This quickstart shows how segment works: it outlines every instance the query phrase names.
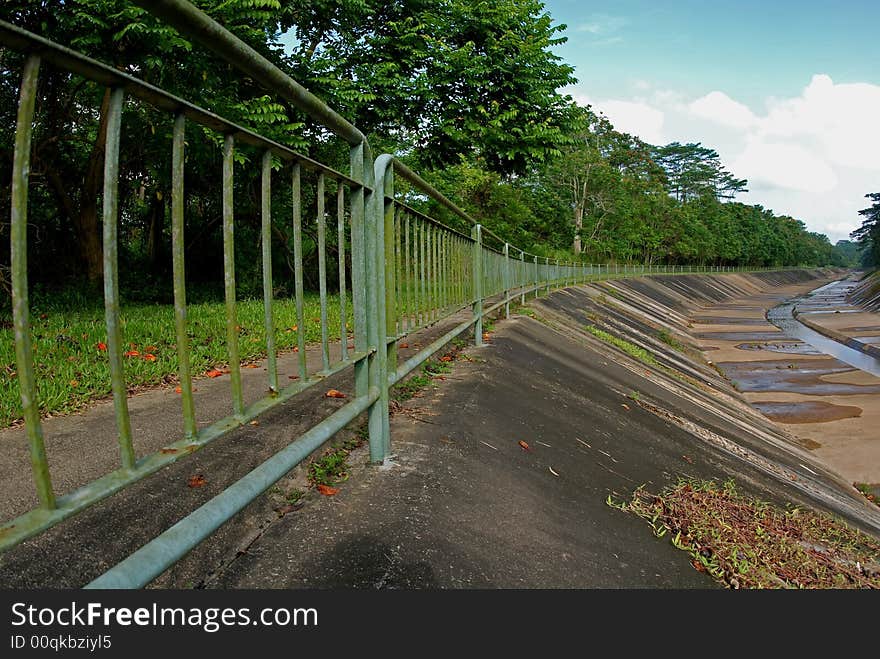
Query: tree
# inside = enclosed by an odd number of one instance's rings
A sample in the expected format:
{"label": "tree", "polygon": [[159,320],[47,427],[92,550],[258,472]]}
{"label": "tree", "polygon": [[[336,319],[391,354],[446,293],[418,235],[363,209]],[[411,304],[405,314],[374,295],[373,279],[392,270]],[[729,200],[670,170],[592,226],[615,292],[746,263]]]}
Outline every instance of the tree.
{"label": "tree", "polygon": [[864,196],[874,202],[871,206],[858,212],[865,218],[860,227],[851,233],[851,238],[855,239],[862,250],[862,263],[866,266],[880,266],[880,193],[871,193]]}

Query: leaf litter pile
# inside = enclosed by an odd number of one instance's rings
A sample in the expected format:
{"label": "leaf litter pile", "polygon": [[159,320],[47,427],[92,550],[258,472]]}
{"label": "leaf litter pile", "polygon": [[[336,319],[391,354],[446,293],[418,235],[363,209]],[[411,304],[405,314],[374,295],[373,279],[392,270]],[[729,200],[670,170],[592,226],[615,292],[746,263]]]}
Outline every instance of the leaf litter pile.
{"label": "leaf litter pile", "polygon": [[669,536],[673,545],[691,554],[693,566],[730,588],[880,588],[880,542],[827,515],[792,507],[784,510],[738,492],[732,480],[720,485],[713,481],[686,479],[656,495],[639,488],[635,492],[631,502],[616,503],[609,496],[608,505],[639,515],[650,523],[657,537]]}

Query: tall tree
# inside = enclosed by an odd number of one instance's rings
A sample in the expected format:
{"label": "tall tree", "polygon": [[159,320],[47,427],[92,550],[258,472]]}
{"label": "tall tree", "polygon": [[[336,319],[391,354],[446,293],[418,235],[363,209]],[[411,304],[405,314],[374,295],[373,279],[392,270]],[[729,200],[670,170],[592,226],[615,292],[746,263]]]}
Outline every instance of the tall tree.
{"label": "tall tree", "polygon": [[864,196],[874,202],[871,206],[858,212],[865,218],[860,227],[851,233],[851,237],[857,241],[861,248],[863,264],[867,266],[880,266],[880,193],[871,193]]}

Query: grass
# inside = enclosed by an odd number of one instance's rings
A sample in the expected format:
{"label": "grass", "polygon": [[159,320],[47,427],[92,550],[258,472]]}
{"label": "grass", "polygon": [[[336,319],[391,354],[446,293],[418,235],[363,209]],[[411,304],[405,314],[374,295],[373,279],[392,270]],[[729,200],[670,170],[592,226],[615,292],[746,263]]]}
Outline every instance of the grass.
{"label": "grass", "polygon": [[673,337],[671,333],[664,329],[660,329],[657,336],[660,341],[680,352],[686,352],[687,350],[686,346]]}
{"label": "grass", "polygon": [[359,433],[358,435],[339,444],[335,444],[326,450],[320,458],[312,460],[307,468],[308,480],[313,485],[321,485],[332,486],[348,479],[349,466],[347,460],[351,452],[365,443],[366,439],[364,433]]}
{"label": "grass", "polygon": [[[35,307],[31,313],[37,395],[42,416],[75,412],[94,400],[110,395],[110,379],[107,353],[97,346],[107,341],[102,307],[93,305],[78,309],[67,305],[46,303],[43,308]],[[171,305],[132,304],[121,307],[121,318],[124,350],[140,353],[125,358],[126,383],[130,389],[175,382],[178,369],[173,309]],[[225,308],[222,302],[190,304],[187,308],[191,371],[196,376],[228,362],[226,344]],[[7,318],[0,318],[0,373],[5,382],[0,389],[0,428],[13,424],[22,418],[11,324]],[[238,302],[239,348],[243,362],[258,360],[266,355],[262,300],[247,300]],[[292,349],[297,343],[295,301],[290,299],[278,299],[273,305],[276,346],[278,350]],[[304,300],[304,327],[308,344],[320,341],[320,303],[318,295],[309,293]],[[340,318],[338,297],[328,296],[328,321],[331,340],[340,338]],[[144,358],[145,354],[155,355],[155,362]],[[349,303],[348,328],[352,326]]]}
{"label": "grass", "polygon": [[659,494],[651,494],[641,488],[636,490],[630,502],[617,503],[609,496],[607,503],[615,508],[638,515],[648,521],[656,537],[668,537],[675,546],[689,554],[694,567],[729,588],[880,588],[880,542],[830,516],[794,507],[781,508],[739,492],[732,480],[720,485],[716,482],[696,479],[682,479],[674,486],[667,487]]}
{"label": "grass", "polygon": [[436,378],[450,372],[451,368],[450,362],[454,359],[463,346],[453,344],[452,349],[439,359],[429,359],[422,366],[419,372],[394,386],[390,392],[391,400],[401,403],[411,399],[429,386],[433,385]]}
{"label": "grass", "polygon": [[640,347],[623,339],[621,339],[609,333],[594,326],[586,326],[587,331],[598,338],[622,350],[631,356],[645,363],[657,367],[658,363],[652,354]]}

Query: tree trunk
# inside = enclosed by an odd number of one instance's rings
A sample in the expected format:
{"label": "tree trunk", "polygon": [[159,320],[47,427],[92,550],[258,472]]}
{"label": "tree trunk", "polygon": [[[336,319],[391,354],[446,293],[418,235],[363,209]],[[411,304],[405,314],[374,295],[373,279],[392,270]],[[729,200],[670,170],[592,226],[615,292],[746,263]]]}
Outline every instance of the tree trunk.
{"label": "tree trunk", "polygon": [[147,255],[151,271],[155,274],[159,274],[161,270],[162,237],[163,235],[165,211],[165,203],[163,199],[163,195],[158,191],[152,194],[148,214]]}
{"label": "tree trunk", "polygon": [[99,227],[98,195],[103,185],[103,171],[106,140],[106,123],[109,106],[110,92],[109,87],[105,92],[101,106],[98,133],[88,161],[80,197],[79,212],[73,217],[80,260],[88,280],[93,283],[102,277],[102,245]]}

